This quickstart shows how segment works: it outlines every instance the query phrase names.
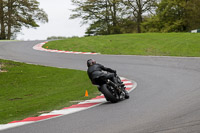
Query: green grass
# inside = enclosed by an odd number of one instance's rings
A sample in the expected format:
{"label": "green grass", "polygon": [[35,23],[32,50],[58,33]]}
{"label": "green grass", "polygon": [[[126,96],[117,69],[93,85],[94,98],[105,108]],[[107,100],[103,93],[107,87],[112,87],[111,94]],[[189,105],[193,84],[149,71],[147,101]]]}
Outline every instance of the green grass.
{"label": "green grass", "polygon": [[44,45],[45,49],[47,45],[49,49],[55,49],[73,51],[91,52],[95,52],[103,54],[129,55],[144,55],[167,56],[189,56],[193,57],[195,56],[200,57],[200,34],[188,33],[144,33],[140,34],[122,34],[118,35],[100,36],[87,37],[77,38],[72,38],[64,40],[51,41]]}
{"label": "green grass", "polygon": [[[21,120],[25,118],[33,116],[37,116],[42,113],[57,109],[60,109],[76,103],[69,102],[72,101],[90,99],[95,96],[98,95],[98,91],[96,87],[92,85],[86,73],[87,72],[82,71],[66,69],[62,69],[50,67],[46,67],[37,65],[32,65],[21,63],[14,62],[10,61],[0,60],[1,71],[0,74],[0,124],[10,122],[16,120]],[[84,97],[86,89],[87,89],[89,93],[89,97]]]}

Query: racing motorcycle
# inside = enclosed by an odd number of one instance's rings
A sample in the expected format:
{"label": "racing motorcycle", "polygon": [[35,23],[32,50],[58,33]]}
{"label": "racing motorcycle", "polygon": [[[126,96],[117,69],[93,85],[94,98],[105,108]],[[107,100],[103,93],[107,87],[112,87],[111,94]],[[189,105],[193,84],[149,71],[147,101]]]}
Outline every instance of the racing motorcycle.
{"label": "racing motorcycle", "polygon": [[118,77],[120,76],[115,75],[117,76],[115,76],[118,82],[118,84],[111,81],[112,80],[106,79],[105,84],[102,85],[98,87],[99,91],[101,91],[104,95],[107,101],[109,101],[113,103],[115,103],[119,101],[124,99],[128,99],[129,98],[129,94],[128,93],[125,89],[124,85],[120,83],[122,83],[122,82],[120,78]]}

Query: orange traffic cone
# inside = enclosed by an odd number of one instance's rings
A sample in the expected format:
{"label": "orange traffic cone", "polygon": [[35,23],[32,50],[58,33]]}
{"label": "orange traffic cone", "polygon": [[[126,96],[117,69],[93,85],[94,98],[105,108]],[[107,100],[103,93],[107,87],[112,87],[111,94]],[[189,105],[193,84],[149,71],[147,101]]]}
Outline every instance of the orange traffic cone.
{"label": "orange traffic cone", "polygon": [[86,97],[90,96],[88,95],[88,91],[86,89],[85,96]]}

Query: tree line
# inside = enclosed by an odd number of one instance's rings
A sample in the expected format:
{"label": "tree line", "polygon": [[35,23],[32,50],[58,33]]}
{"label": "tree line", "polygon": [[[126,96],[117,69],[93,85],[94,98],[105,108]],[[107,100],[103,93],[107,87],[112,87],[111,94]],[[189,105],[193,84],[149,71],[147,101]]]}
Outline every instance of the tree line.
{"label": "tree line", "polygon": [[72,2],[76,7],[71,15],[71,19],[82,18],[82,24],[89,24],[89,28],[85,31],[88,36],[93,35],[102,35],[117,34],[126,33],[157,32],[187,32],[193,29],[200,28],[200,0],[72,0]]}
{"label": "tree line", "polygon": [[[75,9],[72,9],[72,13],[70,19],[82,18],[82,24],[90,24],[85,33],[87,36],[93,35],[107,35],[112,34],[131,33],[154,32],[188,32],[194,29],[200,28],[200,0],[71,0],[76,7]],[[38,22],[42,22],[44,23],[48,22],[48,15],[43,11],[45,10],[39,8],[39,2],[36,0],[0,0],[0,39],[14,39],[19,31],[20,32],[23,26],[30,28],[31,27],[39,27]]]}
{"label": "tree line", "polygon": [[9,40],[15,38],[17,33],[21,31],[22,26],[28,27],[39,27],[38,22],[44,22],[42,23],[48,22],[48,16],[43,10],[39,8],[39,2],[35,0],[0,0],[0,40],[4,40],[7,39]]}

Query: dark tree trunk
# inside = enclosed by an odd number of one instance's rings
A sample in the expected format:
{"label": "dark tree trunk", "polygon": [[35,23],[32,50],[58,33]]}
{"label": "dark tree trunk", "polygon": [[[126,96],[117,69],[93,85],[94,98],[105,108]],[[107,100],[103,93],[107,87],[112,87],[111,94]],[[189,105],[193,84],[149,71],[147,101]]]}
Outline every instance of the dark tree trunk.
{"label": "dark tree trunk", "polygon": [[107,29],[107,33],[108,35],[111,34],[110,24],[109,15],[109,10],[108,1],[106,1],[106,15],[105,20],[106,18],[105,22],[106,20]]}
{"label": "dark tree trunk", "polygon": [[0,0],[0,23],[1,29],[0,38],[1,40],[5,40],[6,39],[5,28],[4,16],[4,12],[3,8],[4,8],[3,0]]}
{"label": "dark tree trunk", "polygon": [[120,32],[119,27],[118,29],[117,15],[117,7],[115,6],[117,6],[116,2],[118,1],[114,0],[113,1],[113,6],[112,4],[113,10],[112,18],[113,24],[113,26],[114,30],[113,28],[114,34],[119,34]]}
{"label": "dark tree trunk", "polygon": [[137,32],[140,33],[141,33],[141,27],[142,19],[142,15],[140,14],[138,14],[137,21]]}
{"label": "dark tree trunk", "polygon": [[137,18],[137,32],[140,33],[141,33],[141,26],[140,28],[142,21],[142,5],[141,0],[138,0],[137,3],[138,7]]}
{"label": "dark tree trunk", "polygon": [[10,40],[11,38],[11,34],[13,33],[11,33],[12,19],[12,10],[13,0],[8,0],[8,32],[7,39]]}

